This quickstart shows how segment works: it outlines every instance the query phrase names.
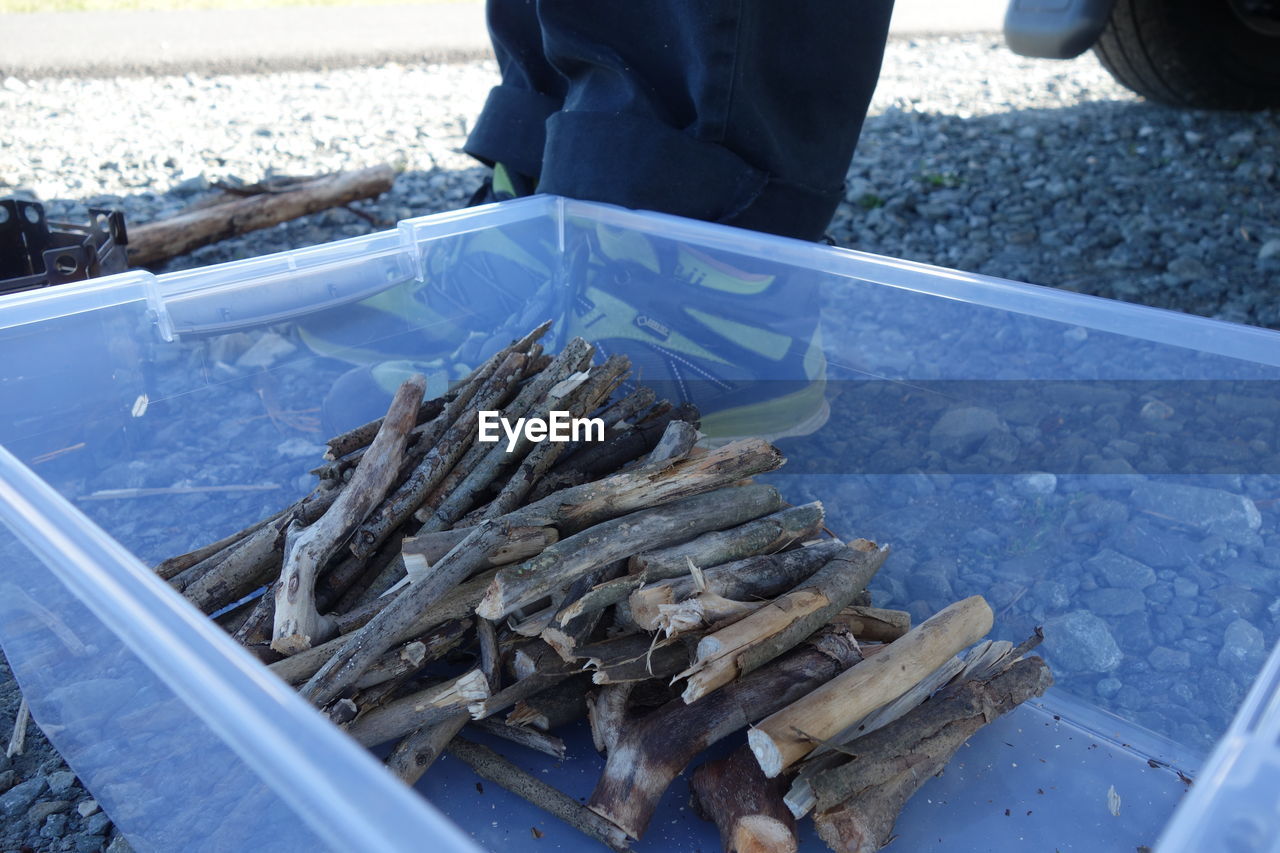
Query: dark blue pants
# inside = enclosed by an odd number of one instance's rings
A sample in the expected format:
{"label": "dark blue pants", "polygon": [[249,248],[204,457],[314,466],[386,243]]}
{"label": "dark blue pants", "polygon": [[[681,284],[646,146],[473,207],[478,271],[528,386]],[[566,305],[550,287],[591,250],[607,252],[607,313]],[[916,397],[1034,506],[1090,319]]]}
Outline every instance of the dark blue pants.
{"label": "dark blue pants", "polygon": [[821,237],[841,197],[843,182],[879,72],[893,0],[488,0],[488,24],[504,82],[492,90],[465,150],[487,164],[497,162],[537,180],[540,192],[653,210],[811,240]]}

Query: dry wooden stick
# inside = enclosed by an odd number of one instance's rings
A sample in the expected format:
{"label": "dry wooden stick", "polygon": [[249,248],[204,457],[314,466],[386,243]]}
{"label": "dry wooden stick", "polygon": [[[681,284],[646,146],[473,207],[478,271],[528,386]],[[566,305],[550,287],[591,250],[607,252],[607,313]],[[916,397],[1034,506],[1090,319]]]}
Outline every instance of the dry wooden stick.
{"label": "dry wooden stick", "polygon": [[[529,451],[518,467],[505,482],[502,489],[485,511],[485,517],[494,518],[511,511],[523,503],[530,491],[566,449],[568,445],[561,442],[542,442]],[[586,416],[611,395],[630,367],[630,359],[621,355],[612,355],[601,365],[591,370],[588,380],[571,392],[564,405],[572,419]],[[523,434],[520,441],[527,442]]]}
{"label": "dry wooden stick", "polygon": [[[558,534],[553,526],[537,527],[517,527],[510,530],[510,538],[487,557],[489,565],[497,567],[519,561],[538,554],[546,547],[558,541]],[[429,533],[422,533],[404,539],[401,547],[406,566],[411,562],[424,568],[437,562],[471,532],[471,528],[460,528]]]}
{"label": "dry wooden stick", "polygon": [[599,583],[614,578],[625,570],[626,560],[621,560],[599,567],[579,577],[570,584],[552,617],[540,633],[543,639],[550,645],[567,661],[576,658],[575,649],[587,642],[598,625],[603,610],[597,610],[575,615],[568,614],[568,608]]}
{"label": "dry wooden stick", "polygon": [[[382,426],[383,416],[328,439],[324,459],[331,461],[341,460],[349,454],[367,447],[373,440]],[[446,405],[452,398],[452,393],[423,400],[415,418],[415,428],[433,420],[443,411]]]}
{"label": "dry wooden stick", "polygon": [[299,691],[317,706],[325,705],[356,680],[383,652],[402,639],[405,631],[412,631],[422,617],[446,594],[466,578],[484,567],[487,557],[497,543],[507,538],[508,529],[498,524],[484,523],[476,528],[434,567],[430,575],[404,589],[362,627],[351,634],[333,656]]}
{"label": "dry wooden stick", "polygon": [[687,666],[692,655],[693,643],[680,640],[657,643],[650,636],[643,634],[630,634],[582,646],[576,652],[584,662],[584,669],[592,671],[592,682],[602,685],[670,678]]}
{"label": "dry wooden stick", "polygon": [[627,557],[646,544],[664,545],[686,540],[706,531],[736,524],[775,511],[782,501],[774,487],[756,484],[721,489],[604,522],[560,541],[544,550],[541,554],[517,565],[500,569],[477,609],[477,615],[498,620],[519,607],[529,605],[595,568]]}
{"label": "dry wooden stick", "polygon": [[628,704],[635,686],[634,682],[603,685],[588,695],[586,709],[594,746],[603,755],[613,750],[628,716]]}
{"label": "dry wooden stick", "polygon": [[[523,434],[510,451],[503,441],[488,445],[477,442],[455,471],[439,486],[443,496],[427,502],[415,512],[415,518],[423,523],[420,534],[444,529],[458,520],[473,506],[479,495],[493,483],[502,467],[522,459],[531,446]],[[516,397],[501,413],[510,423],[531,414],[535,417],[547,418],[551,410],[561,404],[562,397],[557,390],[567,379],[589,364],[594,350],[583,338],[574,338],[545,370],[524,385]]]}
{"label": "dry wooden stick", "polygon": [[329,557],[336,552],[351,531],[359,525],[393,486],[398,475],[407,438],[422,400],[426,379],[416,373],[397,390],[381,428],[347,484],[322,517],[307,527],[292,522],[286,535],[285,559],[276,596],[272,648],[284,654],[294,654],[332,636],[335,626],[317,612],[315,598],[316,575]]}
{"label": "dry wooden stick", "polygon": [[472,719],[480,720],[512,707],[522,700],[527,699],[577,674],[579,670],[573,665],[562,662],[552,650],[539,640],[537,644],[518,651],[515,656],[518,679],[500,691],[469,706]]}
{"label": "dry wooden stick", "polygon": [[710,532],[679,545],[645,552],[629,559],[631,574],[597,585],[566,608],[565,619],[574,619],[585,613],[620,603],[646,584],[666,579],[681,577],[689,573],[689,562],[702,569],[761,554],[768,554],[815,535],[822,525],[822,508],[819,502],[799,507],[793,507],[730,529]]}
{"label": "dry wooden stick", "polygon": [[[580,447],[572,455],[552,468],[529,494],[536,501],[558,489],[589,482],[621,469],[635,460],[649,454],[661,440],[670,424],[679,421],[688,423],[686,428],[694,437],[689,446],[696,441],[697,410],[690,405],[671,412],[642,426],[621,423],[614,427],[612,436],[607,432],[605,442]],[[623,425],[629,429],[620,430]]]}
{"label": "dry wooden stick", "polygon": [[465,709],[452,709],[405,736],[397,745],[387,760],[387,767],[409,785],[413,785],[469,721],[469,716]]}
{"label": "dry wooden stick", "polygon": [[[153,570],[161,578],[167,580],[173,579],[186,570],[192,568],[236,544],[279,518],[293,508],[290,507],[231,534],[219,540],[181,555],[168,558],[155,566]],[[186,587],[194,577],[183,582],[174,584],[180,591]]]}
{"label": "dry wooden stick", "polygon": [[[379,658],[353,685],[358,689],[364,689],[417,669],[427,662],[441,658],[461,645],[472,625],[472,619],[455,619],[424,632],[419,636],[392,649]],[[269,669],[288,684],[300,684],[306,681],[320,664],[310,665],[305,653],[286,658],[270,665]],[[327,643],[314,649],[326,650]],[[333,652],[333,646],[326,651]]]}
{"label": "dry wooden stick", "polygon": [[524,368],[526,357],[523,353],[511,352],[495,369],[468,406],[430,449],[414,471],[352,535],[350,549],[358,557],[368,557],[397,528],[411,517],[420,504],[450,471],[470,446],[477,430],[477,411],[497,409],[508,395]]}
{"label": "dry wooden stick", "polygon": [[629,849],[626,836],[623,832],[598,816],[569,796],[531,775],[487,748],[460,737],[453,739],[445,752],[466,764],[480,777],[500,785],[610,848],[623,853]]}
{"label": "dry wooden stick", "polygon": [[361,199],[375,197],[389,190],[395,178],[395,171],[387,164],[353,171],[341,172],[300,183],[286,191],[266,193],[223,203],[129,228],[128,261],[135,266],[147,266],[191,251],[201,246]]}
{"label": "dry wooden stick", "polygon": [[891,642],[906,634],[911,628],[909,612],[853,605],[841,611],[832,621],[852,634],[860,640],[875,642]]}
{"label": "dry wooden stick", "polygon": [[1050,671],[1040,658],[1022,659],[987,681],[967,681],[923,704],[896,721],[851,743],[858,758],[813,779],[818,805],[815,821],[820,837],[835,850],[865,853],[881,849],[891,839],[893,826],[904,804],[924,782],[939,772],[957,751],[979,728],[1032,697],[1041,695],[1054,682]]}
{"label": "dry wooden stick", "polygon": [[816,502],[784,509],[776,513],[730,529],[711,532],[681,545],[641,553],[630,559],[629,572],[642,575],[647,582],[686,576],[688,561],[704,569],[762,554],[771,554],[792,545],[816,537],[824,525],[824,510],[821,502]]}
{"label": "dry wooden stick", "polygon": [[[817,803],[811,783],[814,777],[848,761],[848,755],[836,749],[884,726],[904,715],[926,700],[963,670],[965,666],[960,657],[953,657],[898,698],[869,714],[814,750],[800,765],[783,800],[794,816],[799,818],[809,813]],[[869,656],[870,648],[863,646],[863,652]]]}
{"label": "dry wooden stick", "polygon": [[783,779],[769,779],[764,776],[749,748],[745,744],[723,758],[705,763],[692,773],[690,784],[692,794],[691,803],[699,815],[716,823],[723,850],[732,853],[794,853],[798,848],[795,819],[781,799],[787,785]]}
{"label": "dry wooden stick", "polygon": [[738,601],[763,600],[793,588],[845,551],[846,547],[838,542],[828,541],[784,552],[751,557],[705,569],[695,562],[688,563],[700,569],[694,575],[686,565],[685,576],[661,581],[645,586],[628,596],[632,617],[644,630],[666,629],[680,624],[679,610],[661,610],[665,606],[684,604],[689,616],[684,620],[694,626],[709,624],[716,620],[701,618],[704,610],[698,597],[721,597]]}
{"label": "dry wooden stick", "polygon": [[824,634],[810,647],[795,650],[690,706],[677,698],[628,725],[609,754],[605,769],[587,805],[634,837],[641,837],[665,789],[694,757],[711,744],[803,696],[861,659],[854,642],[843,634]]}
{"label": "dry wooden stick", "polygon": [[468,726],[497,737],[550,756],[559,760],[566,759],[567,749],[564,740],[539,729],[511,725],[491,719],[485,719],[478,721],[470,721]]}
{"label": "dry wooden stick", "polygon": [[442,720],[452,712],[466,709],[469,704],[483,700],[488,694],[488,686],[480,670],[471,670],[454,679],[417,692],[362,714],[346,727],[348,734],[365,746],[374,746],[405,735],[422,727]]}
{"label": "dry wooden stick", "polygon": [[24,695],[16,711],[13,729],[5,753],[6,757],[11,758],[16,755],[22,755],[25,750],[26,735],[30,716],[29,705]]}
{"label": "dry wooden stick", "polygon": [[[428,607],[401,635],[400,639],[404,639],[450,619],[461,618],[470,615],[496,573],[495,568],[485,570],[445,593],[438,602]],[[348,612],[336,614],[335,618],[340,634],[351,634],[363,627],[375,616],[394,602],[405,590],[389,593]],[[328,642],[339,642],[340,638]],[[475,532],[473,527],[468,533]]]}
{"label": "dry wooden stick", "polygon": [[206,613],[211,613],[247,595],[271,578],[278,566],[285,541],[280,531],[293,519],[303,524],[312,524],[327,511],[340,493],[339,489],[323,485],[289,508],[272,522],[267,524],[229,548],[229,553],[210,569],[192,581],[183,591],[183,596]]}
{"label": "dry wooden stick", "polygon": [[[622,601],[623,594],[638,586],[644,575],[637,575],[634,586],[629,580],[616,581],[613,577],[622,573],[626,566],[617,565],[574,580],[558,610],[546,628],[553,631],[546,640],[562,654],[572,653],[572,648],[587,638],[604,608]],[[645,460],[651,470],[657,470],[658,465],[683,459],[698,440],[698,431],[685,421],[671,421]]]}
{"label": "dry wooden stick", "polygon": [[640,386],[606,408],[599,416],[608,430],[617,427],[621,429],[630,429],[633,425],[625,423],[641,412],[653,405],[656,399],[653,389],[647,386]]}
{"label": "dry wooden stick", "polygon": [[561,490],[496,519],[518,526],[555,526],[563,536],[580,531],[605,520],[712,490],[780,467],[786,461],[776,448],[762,440],[747,439],[731,443],[701,456],[688,458],[673,465],[641,466],[600,480]]}
{"label": "dry wooden stick", "polygon": [[585,677],[579,676],[567,679],[556,685],[517,702],[507,716],[505,722],[509,726],[528,726],[544,732],[570,724],[586,714],[586,692],[591,682]]}
{"label": "dry wooden stick", "polygon": [[889,548],[859,538],[796,588],[742,619],[702,639],[698,645],[696,662],[680,676],[688,679],[683,695],[685,702],[693,702],[795,646],[837,614],[865,588],[888,556]]}
{"label": "dry wooden stick", "polygon": [[981,596],[973,596],[949,606],[859,665],[857,672],[849,672],[768,718],[749,733],[749,742],[766,776],[777,776],[808,754],[821,741],[829,740],[870,712],[896,699],[964,648],[978,641],[991,629],[993,612]]}
{"label": "dry wooden stick", "polygon": [[489,689],[491,693],[502,689],[502,656],[498,648],[498,628],[487,619],[476,619],[476,643],[480,648],[480,671],[484,673],[484,680],[489,682]]}

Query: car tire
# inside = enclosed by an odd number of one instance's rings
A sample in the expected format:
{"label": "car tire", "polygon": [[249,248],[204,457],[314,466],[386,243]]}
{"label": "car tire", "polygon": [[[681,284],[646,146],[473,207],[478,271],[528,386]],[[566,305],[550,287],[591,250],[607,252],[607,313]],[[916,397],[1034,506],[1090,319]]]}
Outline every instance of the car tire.
{"label": "car tire", "polygon": [[1117,0],[1106,27],[1093,48],[1098,59],[1118,82],[1150,100],[1177,107],[1237,110],[1259,110],[1280,106],[1280,17],[1275,10],[1277,4],[1248,0]]}

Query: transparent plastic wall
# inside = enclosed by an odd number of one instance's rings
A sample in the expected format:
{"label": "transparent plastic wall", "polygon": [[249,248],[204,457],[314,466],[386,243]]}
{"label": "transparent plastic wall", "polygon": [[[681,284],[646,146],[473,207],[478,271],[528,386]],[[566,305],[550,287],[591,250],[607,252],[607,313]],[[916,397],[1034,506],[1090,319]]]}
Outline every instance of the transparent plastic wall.
{"label": "transparent plastic wall", "polygon": [[[386,399],[366,388],[416,369],[440,389],[457,370],[546,318],[556,319],[552,348],[578,333],[633,359],[640,379],[673,399],[694,398],[712,435],[774,434],[790,461],[774,478],[791,502],[822,499],[833,531],[889,543],[895,550],[873,589],[877,603],[924,617],[964,594],[983,593],[996,609],[999,636],[1020,640],[1040,625],[1058,684],[1042,699],[987,728],[909,804],[901,826],[904,850],[973,849],[1025,839],[1066,851],[1151,845],[1186,790],[1176,771],[1194,772],[1227,725],[1278,634],[1274,598],[1280,587],[1277,337],[1273,333],[666,217],[547,197],[403,222],[395,232],[158,278],[142,273],[0,302],[0,516],[12,531],[0,639],[40,724],[139,849],[172,849],[174,834],[206,826],[209,850],[272,844],[353,849],[464,845],[464,839],[144,567],[239,529],[307,493],[327,434],[378,415]],[[446,756],[418,788],[484,847],[507,849],[581,843],[573,833],[477,780]],[[638,850],[709,849],[715,830],[692,817],[678,781]],[[573,761],[510,756],[579,797],[588,794],[601,764],[580,732],[569,738]],[[1125,803],[1117,816],[1107,806],[1111,786]]]}

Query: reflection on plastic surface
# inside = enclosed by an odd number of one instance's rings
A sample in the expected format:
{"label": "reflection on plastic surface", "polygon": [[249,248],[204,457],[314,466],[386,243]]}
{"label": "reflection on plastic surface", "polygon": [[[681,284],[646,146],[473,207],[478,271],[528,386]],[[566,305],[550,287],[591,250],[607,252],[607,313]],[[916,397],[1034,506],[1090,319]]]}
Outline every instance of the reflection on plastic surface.
{"label": "reflection on plastic surface", "polygon": [[[446,381],[546,318],[557,320],[553,345],[579,334],[633,358],[641,381],[702,406],[708,432],[775,435],[791,461],[776,478],[792,503],[821,498],[837,533],[888,541],[895,551],[876,583],[877,604],[908,609],[917,621],[960,596],[980,592],[993,603],[1001,636],[1019,639],[1041,624],[1058,681],[1044,707],[1063,708],[1063,726],[1028,708],[979,735],[942,779],[930,782],[908,809],[913,849],[952,849],[1020,838],[1064,850],[1151,844],[1182,792],[1175,775],[1147,758],[1189,770],[1221,735],[1277,635],[1276,593],[1280,593],[1280,405],[1275,334],[664,217],[546,198],[404,222],[397,231],[311,250],[161,277],[157,286],[180,337],[171,342],[148,326],[156,309],[142,294],[66,318],[44,301],[46,315],[6,328],[6,301],[0,301],[0,394],[28,375],[13,366],[31,362],[59,375],[19,417],[0,415],[0,442],[72,501],[117,488],[181,489],[175,496],[84,502],[92,521],[148,563],[213,540],[277,509],[307,490],[325,438],[325,408],[340,405],[352,424],[380,415],[388,392],[378,368],[402,361]],[[217,797],[254,838],[314,840],[281,786],[297,769],[286,755],[263,757],[254,769],[174,691],[173,676],[135,657],[46,572],[26,557],[12,602],[35,602],[81,633],[70,643],[17,603],[0,632],[38,717],[130,837],[162,850],[172,825],[151,812]],[[484,799],[444,761],[422,783],[435,801],[486,845],[524,846],[523,808],[487,786]],[[660,821],[639,849],[669,849],[690,837],[678,782],[668,794],[672,824]],[[366,789],[363,809],[335,804],[331,823],[360,826],[370,802],[399,794],[385,778]],[[599,762],[588,755],[553,770],[589,787]],[[1096,748],[1067,745],[1068,722],[1113,736]],[[1126,803],[1119,821],[1106,812],[1106,790],[1114,783]],[[111,427],[141,394],[150,401],[144,415]],[[131,779],[112,777],[124,754],[139,759]],[[51,348],[69,332],[79,346],[60,361]],[[347,766],[335,760],[321,775],[339,787]],[[201,487],[240,484],[270,490],[202,493]],[[204,644],[213,662],[239,668],[220,646]],[[129,709],[105,721],[86,702]],[[100,535],[66,520],[68,536]]]}

